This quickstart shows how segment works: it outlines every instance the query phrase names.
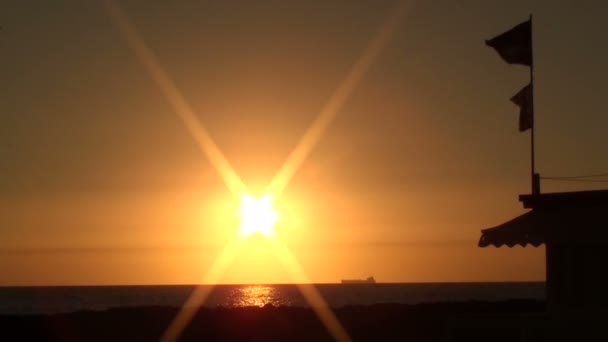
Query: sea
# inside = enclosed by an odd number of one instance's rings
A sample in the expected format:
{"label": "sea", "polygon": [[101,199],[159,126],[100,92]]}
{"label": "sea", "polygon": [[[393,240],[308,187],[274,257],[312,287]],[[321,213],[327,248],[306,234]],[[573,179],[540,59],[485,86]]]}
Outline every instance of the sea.
{"label": "sea", "polygon": [[[294,284],[264,284],[258,285],[183,285],[105,286],[0,287],[0,314],[24,315],[61,313],[90,310],[96,311],[119,307],[156,306],[181,307],[198,286],[207,287],[211,290],[203,305],[207,307],[239,307],[267,305],[309,307],[310,305],[302,295],[299,286]],[[413,304],[429,302],[488,301],[498,301],[514,299],[528,299],[545,300],[545,282],[495,282],[493,283],[388,283],[366,284],[313,284],[328,305],[335,308],[351,305],[366,305],[392,303],[403,304]]]}

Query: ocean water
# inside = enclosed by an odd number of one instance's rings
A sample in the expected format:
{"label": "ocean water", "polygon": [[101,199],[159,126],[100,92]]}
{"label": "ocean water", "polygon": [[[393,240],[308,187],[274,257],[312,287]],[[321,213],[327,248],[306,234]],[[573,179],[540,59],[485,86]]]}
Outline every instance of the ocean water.
{"label": "ocean water", "polygon": [[[144,306],[164,306],[179,307],[183,305],[196,286],[192,285],[168,286],[82,286],[48,287],[0,287],[0,314],[15,314],[19,315],[70,312],[84,310],[103,310],[115,307]],[[497,301],[511,299],[545,299],[545,284],[541,282],[510,282],[508,283],[391,283],[346,285],[338,284],[318,284],[314,285],[328,304],[333,307],[341,307],[347,305],[365,305],[385,303],[413,304],[427,302],[466,301],[474,300],[485,301]],[[270,285],[215,285],[203,306],[210,307],[224,306],[228,307],[261,306],[266,304],[309,307],[296,284],[272,284]]]}

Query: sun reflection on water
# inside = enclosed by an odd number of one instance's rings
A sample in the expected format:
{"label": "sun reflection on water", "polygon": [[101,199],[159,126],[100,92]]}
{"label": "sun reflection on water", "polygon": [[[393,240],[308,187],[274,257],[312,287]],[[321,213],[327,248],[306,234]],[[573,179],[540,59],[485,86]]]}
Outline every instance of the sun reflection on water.
{"label": "sun reflection on water", "polygon": [[236,289],[233,297],[233,306],[263,306],[266,304],[270,304],[277,305],[276,291],[273,287],[262,285],[252,285],[248,286],[244,286]]}

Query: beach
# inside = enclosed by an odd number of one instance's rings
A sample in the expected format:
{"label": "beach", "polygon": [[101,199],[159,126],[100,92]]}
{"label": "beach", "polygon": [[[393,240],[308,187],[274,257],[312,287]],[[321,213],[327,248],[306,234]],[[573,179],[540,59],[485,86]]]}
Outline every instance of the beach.
{"label": "beach", "polygon": [[[541,315],[545,310],[545,301],[529,300],[510,300],[498,302],[475,302],[425,303],[413,305],[399,304],[353,305],[332,309],[352,341],[447,341],[464,335],[468,341],[473,336],[483,337],[476,333],[477,328],[455,333],[451,326],[460,319],[477,315]],[[178,308],[157,306],[115,308],[99,311],[81,311],[69,313],[41,315],[0,315],[0,326],[4,336],[11,336],[14,340],[61,341],[157,341],[178,312]],[[333,340],[311,308],[266,305],[261,307],[217,308],[201,308],[180,337],[180,341],[329,341]],[[505,327],[493,330],[493,341],[512,341],[519,332],[517,327]]]}

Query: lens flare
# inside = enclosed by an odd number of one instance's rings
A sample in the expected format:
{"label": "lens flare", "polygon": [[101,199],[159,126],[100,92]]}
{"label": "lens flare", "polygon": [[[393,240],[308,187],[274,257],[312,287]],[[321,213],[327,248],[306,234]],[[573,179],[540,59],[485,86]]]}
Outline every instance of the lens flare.
{"label": "lens flare", "polygon": [[[184,97],[162,67],[160,63],[130,22],[126,14],[113,0],[106,0],[107,9],[115,24],[123,35],[132,51],[161,90],[200,147],[235,197],[247,192],[247,188],[200,121]],[[354,65],[344,80],[279,170],[268,186],[268,192],[278,198],[320,139],[389,40],[406,13],[406,8],[414,1],[400,1],[376,36]],[[271,249],[297,283],[302,293],[322,322],[336,341],[351,341],[349,336],[321,295],[311,282],[305,271],[285,244],[276,237],[274,227],[279,217],[273,206],[273,196],[267,195],[257,198],[250,195],[240,196],[241,203],[240,214],[241,218],[240,237],[247,237],[257,233],[274,243]],[[198,287],[182,307],[177,315],[163,334],[160,341],[174,341],[178,339],[185,328],[190,322],[209,294],[211,287]],[[217,283],[232,261],[242,252],[243,244],[251,239],[235,238],[228,243],[205,275],[203,283],[210,284]]]}

